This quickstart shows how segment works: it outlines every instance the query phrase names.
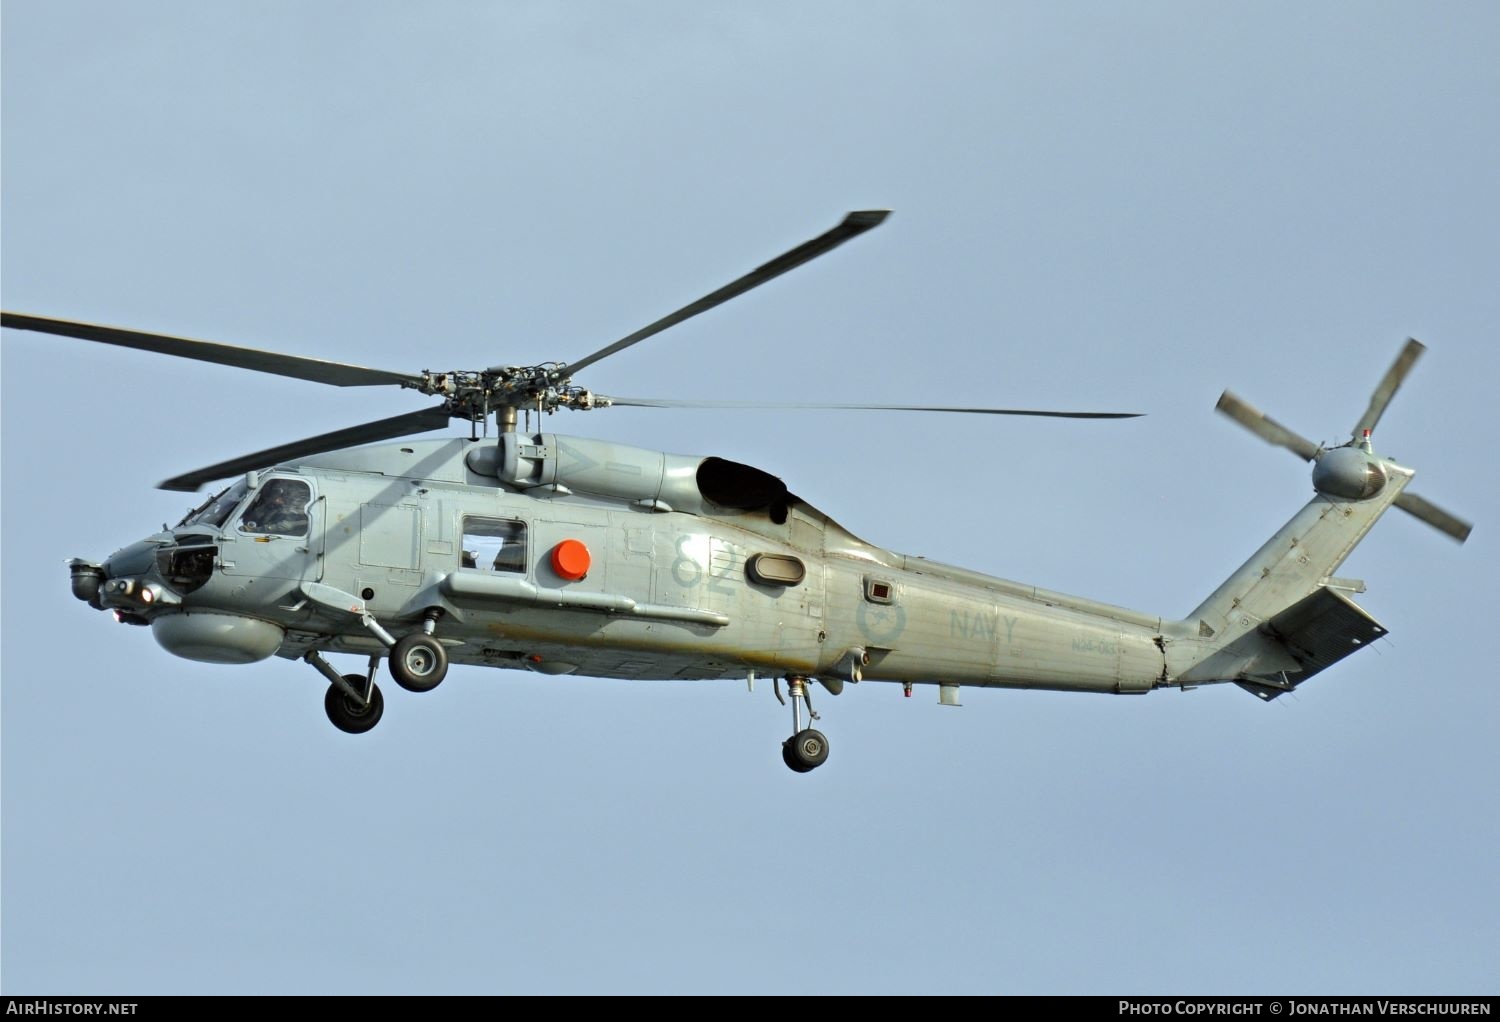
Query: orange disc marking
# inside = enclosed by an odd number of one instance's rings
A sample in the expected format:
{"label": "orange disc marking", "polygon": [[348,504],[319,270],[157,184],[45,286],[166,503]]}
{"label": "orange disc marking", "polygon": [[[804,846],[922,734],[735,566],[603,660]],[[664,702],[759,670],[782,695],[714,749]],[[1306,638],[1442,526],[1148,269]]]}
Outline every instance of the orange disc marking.
{"label": "orange disc marking", "polygon": [[588,572],[591,562],[589,551],[583,542],[575,539],[564,539],[553,548],[550,560],[554,571],[561,577],[570,581],[582,580]]}

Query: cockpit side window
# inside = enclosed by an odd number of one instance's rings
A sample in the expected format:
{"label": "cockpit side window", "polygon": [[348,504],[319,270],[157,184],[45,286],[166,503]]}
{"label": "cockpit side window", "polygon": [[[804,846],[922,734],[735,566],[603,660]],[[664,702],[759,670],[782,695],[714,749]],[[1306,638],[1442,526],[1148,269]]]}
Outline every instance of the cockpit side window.
{"label": "cockpit side window", "polygon": [[307,510],[311,498],[311,488],[304,480],[274,479],[266,483],[242,515],[239,526],[241,531],[253,534],[292,536],[307,536],[309,520]]}
{"label": "cockpit side window", "polygon": [[461,567],[490,572],[505,572],[524,573],[526,569],[526,525],[523,521],[464,517]]}

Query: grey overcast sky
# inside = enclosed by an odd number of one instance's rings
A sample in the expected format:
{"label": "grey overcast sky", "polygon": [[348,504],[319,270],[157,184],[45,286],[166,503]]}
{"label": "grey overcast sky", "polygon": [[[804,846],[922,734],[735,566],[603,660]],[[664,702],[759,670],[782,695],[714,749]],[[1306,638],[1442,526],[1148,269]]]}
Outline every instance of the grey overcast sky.
{"label": "grey overcast sky", "polygon": [[1308,498],[1307,469],[1212,411],[1227,386],[1314,440],[1342,441],[1407,335],[1430,346],[1381,424],[1375,444],[1420,471],[1414,489],[1476,523],[1466,547],[1393,512],[1343,567],[1392,636],[1270,706],[1231,686],[1131,698],[965,689],[961,710],[872,683],[819,701],[833,756],[816,774],[793,776],[779,760],[790,719],[763,684],[618,682],[459,668],[429,697],[390,690],[384,722],[361,739],[331,729],[314,672],[291,661],[225,668],[182,661],[69,596],[65,559],[103,557],[186,510],[158,480],[241,452],[424,406],[415,394],[331,388],[18,331],[3,337],[3,989],[8,993],[1493,993],[1500,987],[1500,807],[1491,606],[1495,590],[1497,326],[1500,322],[1500,7],[1488,2],[803,3],[231,2],[4,0],[3,9],[3,300],[7,309],[125,325],[407,371],[579,358],[865,207],[895,210],[886,225],[774,283],[587,370],[598,391],[686,398],[909,402],[1143,410],[1133,422],[975,421],[912,415],[624,410],[556,417],[547,428],[757,464],[873,543],[1172,617],[1187,613]]}

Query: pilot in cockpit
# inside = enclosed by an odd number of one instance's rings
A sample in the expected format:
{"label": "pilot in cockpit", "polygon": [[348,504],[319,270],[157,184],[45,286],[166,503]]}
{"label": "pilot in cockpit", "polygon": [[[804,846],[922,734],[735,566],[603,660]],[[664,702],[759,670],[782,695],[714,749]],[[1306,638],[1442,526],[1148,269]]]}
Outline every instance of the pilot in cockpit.
{"label": "pilot in cockpit", "polygon": [[244,514],[243,527],[247,532],[264,533],[279,535],[302,535],[307,532],[308,518],[305,508],[307,486],[290,480],[272,480]]}

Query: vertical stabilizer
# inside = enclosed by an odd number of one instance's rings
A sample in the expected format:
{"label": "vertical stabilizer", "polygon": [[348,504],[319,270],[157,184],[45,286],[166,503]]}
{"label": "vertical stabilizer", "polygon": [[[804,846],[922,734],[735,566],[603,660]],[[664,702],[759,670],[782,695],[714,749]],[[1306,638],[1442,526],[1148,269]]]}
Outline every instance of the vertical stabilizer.
{"label": "vertical stabilizer", "polygon": [[1332,575],[1392,503],[1414,474],[1409,470],[1384,460],[1388,481],[1380,494],[1360,501],[1335,500],[1319,493],[1179,625],[1180,637],[1169,646],[1169,674],[1177,683],[1190,684],[1279,676],[1282,672],[1299,673],[1303,665],[1276,640],[1269,622],[1326,586],[1341,589],[1360,588],[1359,584],[1340,581]]}
{"label": "vertical stabilizer", "polygon": [[1226,391],[1217,408],[1266,440],[1312,463],[1313,499],[1185,619],[1167,630],[1167,671],[1170,683],[1186,685],[1235,680],[1264,699],[1273,697],[1386,632],[1348,599],[1344,592],[1364,590],[1362,584],[1334,578],[1333,574],[1382,514],[1394,505],[1463,543],[1470,531],[1469,524],[1406,490],[1414,472],[1374,453],[1371,433],[1402,381],[1425,349],[1419,342],[1410,339],[1375,391],[1348,444],[1328,449],[1313,443]]}

